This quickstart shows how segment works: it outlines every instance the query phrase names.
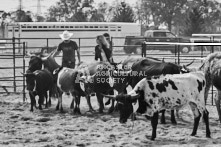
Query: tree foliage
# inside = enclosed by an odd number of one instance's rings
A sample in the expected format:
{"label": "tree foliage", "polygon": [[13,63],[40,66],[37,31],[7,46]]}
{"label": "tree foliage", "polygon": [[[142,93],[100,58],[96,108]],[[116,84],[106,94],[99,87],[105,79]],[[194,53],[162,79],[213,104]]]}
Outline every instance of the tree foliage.
{"label": "tree foliage", "polygon": [[[47,21],[55,20],[58,21],[88,21],[87,18],[88,13],[84,13],[84,6],[86,6],[84,2],[84,0],[61,0],[57,2],[56,5],[52,6],[48,9]],[[93,0],[88,0],[88,5],[87,3],[89,9],[92,9],[91,5],[93,2]]]}
{"label": "tree foliage", "polygon": [[32,20],[31,16],[26,13],[25,11],[21,10],[17,10],[16,12],[16,16],[14,21],[17,22],[32,22]]}
{"label": "tree foliage", "polygon": [[189,36],[190,36],[195,33],[195,34],[198,33],[202,33],[203,31],[204,26],[202,25],[204,25],[203,12],[199,9],[197,8],[199,7],[193,7],[189,12],[185,20],[185,23],[186,27],[184,29],[184,35]]}
{"label": "tree foliage", "polygon": [[[191,20],[194,21],[193,18],[186,18],[196,15],[196,9],[198,9],[197,11],[201,14],[204,21],[203,29],[200,30],[204,32],[209,32],[211,33],[216,31],[216,27],[219,22],[220,18],[220,12],[219,10],[220,4],[215,1],[207,0],[142,0],[141,3],[137,3],[136,10],[137,20],[142,24],[147,26],[152,23],[156,26],[163,24],[167,25],[168,29],[173,31],[174,29],[179,35],[180,31],[184,33],[184,28],[187,32],[187,30],[191,31],[191,28],[185,29],[185,28],[189,27],[195,23],[196,22],[190,22]],[[189,21],[189,24],[185,23]],[[185,18],[189,19],[190,20],[186,20]]]}
{"label": "tree foliage", "polygon": [[114,22],[135,22],[135,21],[134,17],[135,19],[134,13],[131,7],[128,5],[124,3],[121,3],[121,5],[118,5],[114,11],[113,13],[113,17],[111,21]]}
{"label": "tree foliage", "polygon": [[181,12],[183,9],[183,8],[187,2],[187,0],[144,0],[143,2],[145,7],[149,8],[147,13],[152,16],[152,21],[153,21],[155,25],[160,25],[161,23],[165,23],[168,25],[168,29],[171,30],[172,26],[174,21],[173,21],[176,17],[180,16]]}
{"label": "tree foliage", "polygon": [[[98,8],[93,7],[93,0],[88,0],[88,3],[85,5],[84,1],[85,0],[61,0],[56,3],[56,5],[50,7],[48,10],[46,21],[52,21],[81,22],[91,21],[94,22],[112,21],[127,22],[134,22],[134,13],[132,9],[129,5],[125,5],[125,7],[121,7],[123,6],[116,1],[115,3],[117,3],[117,7],[108,5],[106,2],[102,2],[98,4]],[[83,7],[87,5],[88,7]]]}

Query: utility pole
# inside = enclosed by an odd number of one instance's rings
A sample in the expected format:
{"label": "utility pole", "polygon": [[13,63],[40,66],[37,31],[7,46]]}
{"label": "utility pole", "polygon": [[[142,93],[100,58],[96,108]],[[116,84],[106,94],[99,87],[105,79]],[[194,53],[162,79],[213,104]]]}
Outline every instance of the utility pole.
{"label": "utility pole", "polygon": [[18,19],[20,22],[22,13],[23,5],[22,0],[19,0],[18,13]]}
{"label": "utility pole", "polygon": [[23,7],[22,0],[19,0],[19,6],[18,7],[19,11],[21,11]]}
{"label": "utility pole", "polygon": [[44,0],[34,0],[32,1],[37,1],[37,5],[31,7],[36,7],[37,9],[36,13],[34,15],[35,20],[38,21],[39,16],[41,16],[42,12],[42,7],[46,7],[47,6],[43,6],[41,5],[41,1],[42,1]]}
{"label": "utility pole", "polygon": [[41,14],[41,0],[37,0],[37,16],[40,16]]}

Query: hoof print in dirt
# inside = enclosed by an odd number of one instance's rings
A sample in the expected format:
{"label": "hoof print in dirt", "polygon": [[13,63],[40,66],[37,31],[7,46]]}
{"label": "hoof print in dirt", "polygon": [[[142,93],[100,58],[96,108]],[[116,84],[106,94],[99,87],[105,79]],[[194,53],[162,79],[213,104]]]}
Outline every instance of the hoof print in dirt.
{"label": "hoof print in dirt", "polygon": [[18,115],[14,115],[14,116],[9,117],[12,119],[14,119],[20,117]]}
{"label": "hoof print in dirt", "polygon": [[20,119],[24,121],[32,120],[32,118],[30,117],[21,117]]}
{"label": "hoof print in dirt", "polygon": [[46,122],[52,120],[49,118],[43,117],[41,118],[37,118],[36,121],[41,122]]}

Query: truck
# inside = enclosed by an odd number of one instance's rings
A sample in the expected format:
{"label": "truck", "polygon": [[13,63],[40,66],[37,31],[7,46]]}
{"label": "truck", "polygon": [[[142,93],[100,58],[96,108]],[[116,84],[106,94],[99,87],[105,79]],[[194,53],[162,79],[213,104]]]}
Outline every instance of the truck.
{"label": "truck", "polygon": [[[154,42],[176,42],[189,43],[191,42],[189,38],[179,37],[178,37],[174,34],[168,30],[147,30],[146,32],[145,30],[144,36],[126,36],[123,50],[124,50],[125,53],[130,54],[132,53],[137,54],[141,54],[142,47],[141,47],[143,42],[145,41]],[[158,50],[163,51],[161,50],[171,51],[169,52],[174,53],[176,52],[175,45],[159,45],[155,44],[157,45],[148,45],[146,49],[149,50]],[[180,46],[180,48],[179,48],[181,53],[189,53],[191,50],[191,46],[185,45],[187,46]]]}

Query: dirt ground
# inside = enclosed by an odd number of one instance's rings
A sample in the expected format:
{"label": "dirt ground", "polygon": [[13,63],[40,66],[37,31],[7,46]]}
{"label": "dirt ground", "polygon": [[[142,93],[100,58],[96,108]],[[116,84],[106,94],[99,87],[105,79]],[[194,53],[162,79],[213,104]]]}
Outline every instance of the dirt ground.
{"label": "dirt ground", "polygon": [[[193,116],[188,107],[185,108],[179,112],[180,118],[177,118],[178,125],[171,125],[169,114],[168,112],[166,118],[167,124],[163,125],[159,123],[157,130],[157,137],[155,141],[151,141],[150,138],[152,128],[149,120],[147,120],[142,116],[138,116],[138,120],[134,121],[128,120],[127,124],[119,124],[119,115],[116,111],[112,114],[103,113],[105,114],[93,113],[87,112],[88,108],[84,97],[81,98],[81,104],[80,106],[82,115],[74,115],[69,107],[71,98],[65,95],[64,98],[63,104],[65,112],[61,113],[55,111],[55,107],[57,100],[52,100],[52,107],[41,111],[35,108],[34,112],[30,112],[30,106],[29,99],[23,104],[22,95],[10,95],[8,96],[0,95],[0,146],[21,147],[19,146],[36,147],[55,147],[78,146],[85,147],[83,146],[100,147],[113,147],[150,146],[166,146],[170,147],[181,146],[217,146],[221,147],[221,127],[220,127],[216,110],[214,106],[207,106],[208,110],[210,113],[210,126],[212,138],[211,139],[205,138],[205,125],[201,120],[197,135],[198,136],[192,137],[190,136],[193,126]],[[92,96],[92,106],[96,109],[98,109],[96,98]],[[107,112],[108,106],[107,106],[105,111]]]}

